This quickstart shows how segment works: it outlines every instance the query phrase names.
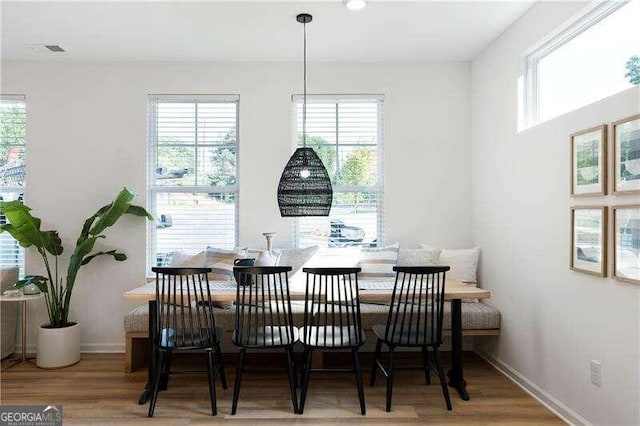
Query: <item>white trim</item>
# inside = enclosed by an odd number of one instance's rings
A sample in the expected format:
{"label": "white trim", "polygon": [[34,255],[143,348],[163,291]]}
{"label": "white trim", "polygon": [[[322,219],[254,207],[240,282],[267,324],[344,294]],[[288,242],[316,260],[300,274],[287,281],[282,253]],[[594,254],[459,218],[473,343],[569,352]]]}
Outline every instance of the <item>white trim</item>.
{"label": "white trim", "polygon": [[[86,343],[80,345],[81,353],[125,353],[125,343]],[[36,354],[36,347],[35,343],[28,343],[25,347],[26,353],[31,355]],[[14,346],[13,357],[19,357],[23,347],[19,344]]]}
{"label": "white trim", "polygon": [[[324,101],[332,103],[338,101],[352,101],[356,102],[369,101],[376,101],[383,102],[385,98],[385,94],[307,94],[307,100],[312,100],[316,102],[320,102]],[[304,95],[300,94],[292,94],[290,99],[294,102],[304,100]]]}
{"label": "white trim", "polygon": [[18,101],[26,101],[26,97],[25,95],[17,94],[0,94],[0,100],[5,101],[13,101],[11,100]]}
{"label": "white trim", "polygon": [[93,343],[91,344],[81,344],[81,353],[125,353],[125,344],[121,343]]}
{"label": "white trim", "polygon": [[148,94],[148,98],[150,101],[175,102],[192,102],[196,101],[209,102],[238,102],[241,96],[237,94]]}
{"label": "white trim", "polygon": [[504,361],[484,351],[476,350],[474,351],[500,372],[530,395],[562,419],[562,420],[571,425],[593,425],[588,420],[581,416],[556,398],[534,383],[521,373]]}

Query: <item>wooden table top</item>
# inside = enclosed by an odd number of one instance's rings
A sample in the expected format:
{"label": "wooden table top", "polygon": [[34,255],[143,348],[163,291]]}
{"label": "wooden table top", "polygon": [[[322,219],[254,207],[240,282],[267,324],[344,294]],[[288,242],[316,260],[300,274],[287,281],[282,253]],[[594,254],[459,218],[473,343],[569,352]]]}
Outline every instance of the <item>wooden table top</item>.
{"label": "wooden table top", "polygon": [[[468,285],[456,280],[447,278],[445,288],[445,300],[475,298],[481,299],[490,298],[490,291]],[[210,281],[210,285],[212,294],[212,300],[216,301],[225,302],[234,301],[236,298],[236,286],[235,281]],[[130,290],[123,294],[123,300],[143,302],[155,299],[155,281]],[[360,288],[359,292],[361,301],[386,301],[390,299],[392,288],[371,290],[363,289],[369,281],[360,280],[359,284]],[[290,282],[290,292],[292,300],[303,300],[305,296],[304,283],[294,283]]]}

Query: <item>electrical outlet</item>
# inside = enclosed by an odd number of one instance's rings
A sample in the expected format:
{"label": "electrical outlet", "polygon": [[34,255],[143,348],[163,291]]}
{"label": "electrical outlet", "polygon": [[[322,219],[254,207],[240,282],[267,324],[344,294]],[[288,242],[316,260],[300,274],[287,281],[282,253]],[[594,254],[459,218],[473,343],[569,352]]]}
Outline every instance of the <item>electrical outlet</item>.
{"label": "electrical outlet", "polygon": [[591,362],[591,382],[597,386],[601,386],[601,366],[600,362],[592,359]]}

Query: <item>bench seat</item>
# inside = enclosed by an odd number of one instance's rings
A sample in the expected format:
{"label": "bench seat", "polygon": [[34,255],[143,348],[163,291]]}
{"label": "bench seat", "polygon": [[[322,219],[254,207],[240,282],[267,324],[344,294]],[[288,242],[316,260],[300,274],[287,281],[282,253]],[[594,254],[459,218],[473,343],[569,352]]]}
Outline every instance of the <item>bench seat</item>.
{"label": "bench seat", "polygon": [[[124,317],[124,326],[126,334],[125,369],[127,373],[133,371],[138,363],[137,359],[144,358],[147,347],[145,343],[148,335],[149,314],[147,302],[136,307]],[[462,324],[464,336],[477,336],[498,335],[501,324],[500,312],[496,309],[483,303],[462,303]],[[361,312],[364,331],[372,329],[373,325],[382,324],[386,322],[389,306],[383,304],[361,303]],[[214,308],[214,314],[217,326],[222,327],[227,333],[234,329],[235,308]],[[304,311],[304,301],[292,301],[292,308],[294,324],[302,326]],[[445,335],[449,335],[451,320],[451,307],[450,302],[445,302],[444,311],[444,323]]]}

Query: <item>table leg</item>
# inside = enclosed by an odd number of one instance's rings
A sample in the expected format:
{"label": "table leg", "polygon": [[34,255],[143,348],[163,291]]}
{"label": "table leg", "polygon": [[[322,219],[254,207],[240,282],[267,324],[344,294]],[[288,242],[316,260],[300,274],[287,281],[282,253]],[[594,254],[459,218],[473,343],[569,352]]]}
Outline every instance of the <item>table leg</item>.
{"label": "table leg", "polygon": [[156,353],[153,340],[153,336],[156,326],[156,301],[151,299],[148,303],[149,307],[148,346],[149,353],[148,368],[148,377],[145,389],[139,399],[138,403],[141,405],[147,403],[152,394],[154,386],[155,370],[159,366],[156,366]]}
{"label": "table leg", "polygon": [[470,399],[466,389],[466,383],[463,374],[463,359],[462,336],[462,324],[461,303],[461,299],[453,299],[451,302],[451,331],[452,353],[452,368],[448,371],[449,385],[455,389],[456,389],[461,398],[466,401]]}
{"label": "table leg", "polygon": [[22,303],[22,313],[21,311],[22,317],[22,347],[21,345],[22,352],[21,357],[22,362],[26,361],[26,340],[27,318],[27,305],[26,300],[23,300]]}

